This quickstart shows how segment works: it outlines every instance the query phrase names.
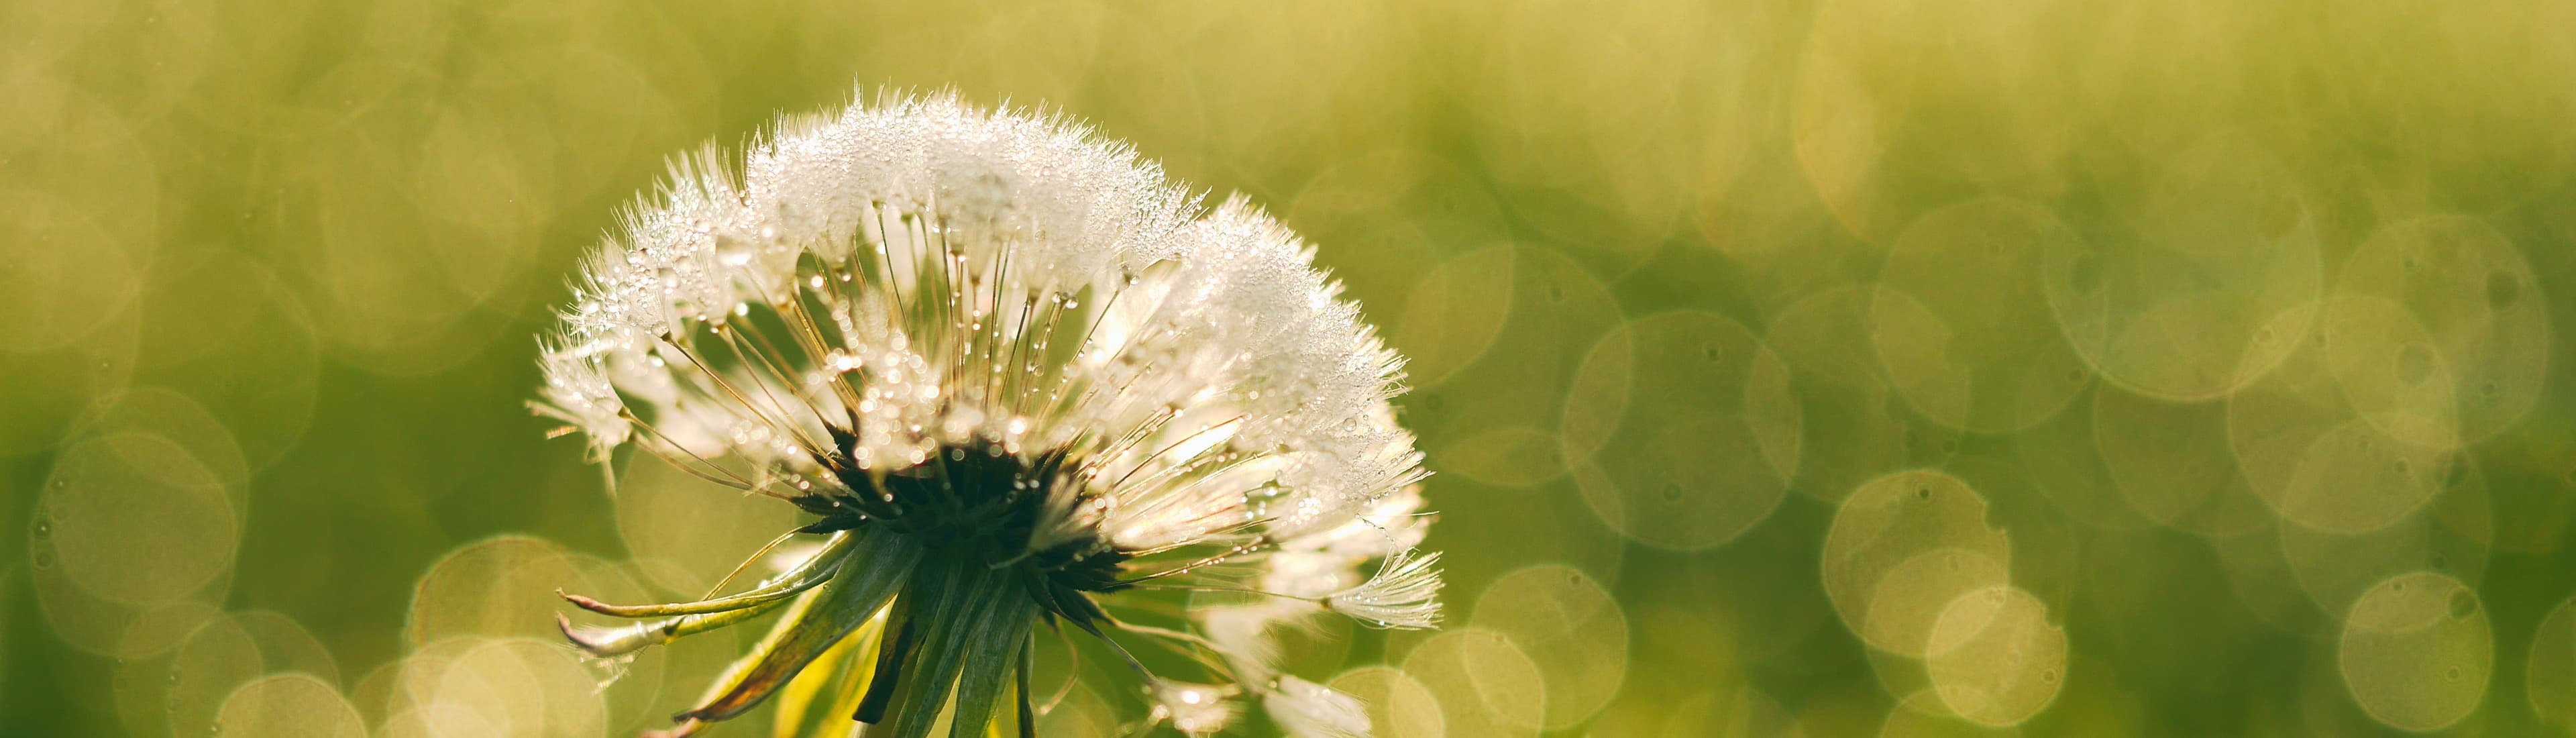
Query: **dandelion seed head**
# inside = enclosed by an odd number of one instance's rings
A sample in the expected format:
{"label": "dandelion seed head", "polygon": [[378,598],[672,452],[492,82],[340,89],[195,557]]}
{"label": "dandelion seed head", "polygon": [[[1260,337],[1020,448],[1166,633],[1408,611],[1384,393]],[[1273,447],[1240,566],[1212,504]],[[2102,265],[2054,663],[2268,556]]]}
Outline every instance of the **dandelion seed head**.
{"label": "dandelion seed head", "polygon": [[[646,628],[567,628],[568,638],[608,656],[784,608],[777,630],[682,720],[687,727],[733,716],[850,632],[877,632],[893,648],[872,679],[890,684],[908,668],[950,674],[961,710],[980,710],[1014,667],[1006,652],[968,660],[960,643],[1019,644],[1042,615],[1106,638],[1178,639],[1205,651],[1211,684],[1177,681],[1134,665],[1154,702],[1153,719],[1198,736],[1230,724],[1248,687],[1292,730],[1315,735],[1363,735],[1347,697],[1275,673],[1272,632],[1335,611],[1377,627],[1427,627],[1438,619],[1436,554],[1420,554],[1422,457],[1388,402],[1402,391],[1402,363],[1313,262],[1313,248],[1243,197],[1210,205],[1129,148],[1059,116],[977,108],[948,95],[888,95],[832,113],[784,117],[736,159],[711,148],[674,162],[669,183],[628,211],[585,262],[559,326],[542,344],[539,413],[588,436],[594,461],[628,446],[718,483],[784,500],[815,519],[798,531],[827,538],[748,593],[662,607],[573,603],[619,617],[675,616]],[[1200,608],[1190,632],[1147,629],[1108,616],[1137,587],[1209,588],[1269,595],[1253,604]],[[937,694],[867,696],[856,719],[927,731]]]}

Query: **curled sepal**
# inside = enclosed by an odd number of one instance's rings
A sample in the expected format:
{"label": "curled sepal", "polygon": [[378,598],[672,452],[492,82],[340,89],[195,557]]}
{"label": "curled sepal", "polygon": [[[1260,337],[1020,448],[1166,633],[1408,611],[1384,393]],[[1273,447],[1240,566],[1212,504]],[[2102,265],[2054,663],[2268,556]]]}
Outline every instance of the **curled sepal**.
{"label": "curled sepal", "polygon": [[752,651],[716,681],[698,707],[680,714],[678,720],[718,721],[738,715],[769,696],[807,665],[876,615],[894,594],[922,556],[922,549],[897,535],[852,530],[856,543],[835,577],[809,595],[797,599],[798,607],[784,616]]}
{"label": "curled sepal", "polygon": [[615,657],[690,635],[722,628],[758,617],[788,604],[790,600],[778,599],[745,607],[718,612],[684,615],[654,622],[620,626],[577,626],[558,612],[558,627],[568,640],[592,656],[603,658]]}
{"label": "curled sepal", "polygon": [[557,591],[558,595],[582,609],[613,616],[632,618],[718,613],[776,603],[832,579],[849,553],[856,545],[857,535],[844,531],[833,535],[819,550],[798,565],[750,590],[733,595],[691,602],[645,605],[612,605],[584,596]]}

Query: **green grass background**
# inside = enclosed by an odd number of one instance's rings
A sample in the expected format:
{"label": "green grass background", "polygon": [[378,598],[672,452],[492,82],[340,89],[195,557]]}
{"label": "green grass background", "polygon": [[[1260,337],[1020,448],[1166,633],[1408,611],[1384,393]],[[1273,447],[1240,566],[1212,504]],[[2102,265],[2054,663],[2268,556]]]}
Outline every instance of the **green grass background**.
{"label": "green grass background", "polygon": [[[0,3],[0,637],[0,731],[14,735],[191,735],[234,685],[271,670],[317,672],[375,730],[430,619],[483,611],[423,581],[451,554],[502,533],[533,537],[474,554],[575,562],[656,596],[730,564],[782,519],[716,493],[608,496],[579,449],[522,408],[538,382],[533,347],[581,254],[673,157],[709,141],[736,146],[777,113],[839,106],[854,87],[941,90],[1085,118],[1213,193],[1243,192],[1297,228],[1416,369],[1400,408],[1430,456],[1434,547],[1447,551],[1455,638],[1335,632],[1293,648],[1295,671],[1318,681],[1381,662],[1406,669],[1461,736],[1548,728],[1551,735],[2358,734],[2441,713],[2460,734],[2529,735],[2567,729],[2576,695],[2575,392],[2564,328],[2576,313],[2576,6],[2564,2],[1808,1],[812,3],[24,0]],[[2011,583],[2045,614],[2002,635],[2065,641],[2039,712],[2006,729],[1959,722],[1937,691],[2025,668],[1982,662],[1947,671],[1860,637],[1872,601],[1920,633],[1964,582]],[[1961,483],[1909,551],[1970,550],[1992,571],[1893,594],[1828,536],[1856,488],[1900,469],[1940,469]],[[2350,635],[2373,584],[2419,570],[2459,582],[2436,623]],[[612,697],[593,733],[625,734],[676,707],[723,647],[664,664],[660,699]],[[1133,718],[1137,699],[1103,671],[1078,709]],[[676,519],[718,521],[695,539],[638,544]],[[547,623],[474,622],[452,630],[543,634]]]}

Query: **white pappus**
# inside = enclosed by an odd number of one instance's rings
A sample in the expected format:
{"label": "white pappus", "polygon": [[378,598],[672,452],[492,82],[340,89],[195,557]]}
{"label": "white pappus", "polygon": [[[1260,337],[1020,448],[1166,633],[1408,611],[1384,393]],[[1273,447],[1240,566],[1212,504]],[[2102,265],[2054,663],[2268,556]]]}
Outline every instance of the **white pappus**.
{"label": "white pappus", "polygon": [[[545,384],[534,410],[587,437],[593,462],[630,447],[711,481],[799,507],[813,522],[783,535],[819,539],[815,552],[773,579],[696,602],[619,606],[567,594],[582,609],[645,621],[619,628],[564,627],[577,646],[607,657],[778,611],[770,635],[683,713],[668,734],[684,735],[783,693],[781,720],[823,734],[926,736],[948,711],[952,736],[982,735],[987,725],[1032,735],[1037,704],[1030,683],[1034,631],[1068,627],[1096,638],[1133,670],[1156,718],[1194,735],[1218,730],[1252,702],[1293,733],[1365,736],[1367,716],[1351,698],[1274,670],[1271,634],[1334,610],[1372,627],[1429,628],[1439,619],[1437,555],[1416,551],[1424,530],[1421,456],[1388,402],[1401,391],[1401,358],[1383,344],[1295,234],[1239,198],[1211,207],[1128,148],[1057,116],[980,109],[948,96],[885,95],[829,115],[785,117],[736,160],[712,151],[690,158],[587,259],[559,328],[540,343]],[[1242,593],[1245,603],[1201,606],[1170,628],[1130,621],[1123,604],[1159,589]],[[1131,654],[1131,644],[1183,653],[1196,673],[1160,675]]]}

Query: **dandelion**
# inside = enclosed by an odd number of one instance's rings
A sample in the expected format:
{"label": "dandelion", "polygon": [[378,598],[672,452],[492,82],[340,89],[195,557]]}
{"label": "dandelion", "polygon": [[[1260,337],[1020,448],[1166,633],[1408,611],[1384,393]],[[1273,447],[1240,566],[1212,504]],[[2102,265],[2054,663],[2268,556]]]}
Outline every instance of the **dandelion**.
{"label": "dandelion", "polygon": [[[800,509],[809,521],[779,538],[810,541],[811,552],[751,588],[683,604],[615,605],[566,594],[578,608],[639,621],[616,629],[561,625],[575,645],[602,659],[777,613],[769,634],[678,716],[666,735],[687,735],[781,694],[779,723],[831,734],[927,736],[945,721],[950,736],[1035,733],[1031,666],[1037,633],[1096,639],[1131,671],[1156,720],[1194,736],[1218,731],[1255,703],[1288,730],[1319,736],[1365,735],[1368,721],[1354,699],[1274,670],[1272,634],[1334,611],[1371,627],[1426,628],[1438,621],[1436,555],[1421,554],[1420,455],[1388,404],[1401,390],[1401,358],[1383,345],[1292,232],[1238,198],[1212,208],[1127,148],[1058,117],[974,108],[949,96],[892,97],[821,117],[787,117],[736,161],[711,151],[689,159],[588,259],[560,327],[541,344],[546,385],[533,409],[586,436],[595,463],[631,446],[696,476]],[[1200,607],[1164,628],[1131,612],[1155,590],[1243,592],[1245,602]],[[1183,655],[1190,674],[1155,673],[1133,651],[1150,646]]]}

